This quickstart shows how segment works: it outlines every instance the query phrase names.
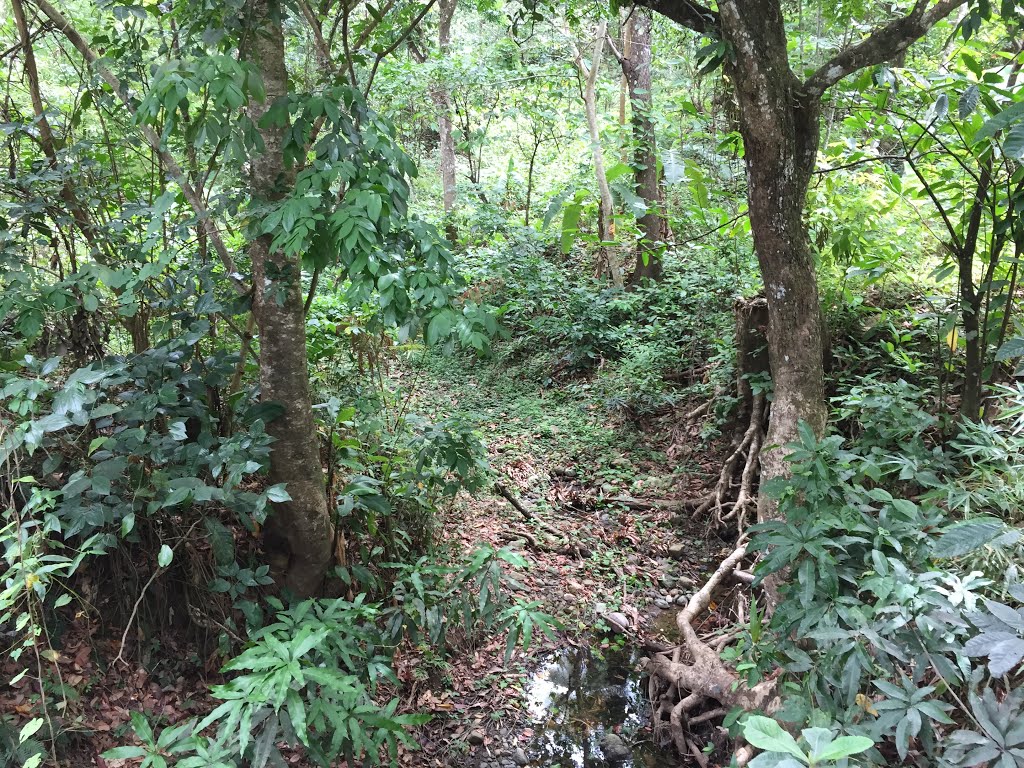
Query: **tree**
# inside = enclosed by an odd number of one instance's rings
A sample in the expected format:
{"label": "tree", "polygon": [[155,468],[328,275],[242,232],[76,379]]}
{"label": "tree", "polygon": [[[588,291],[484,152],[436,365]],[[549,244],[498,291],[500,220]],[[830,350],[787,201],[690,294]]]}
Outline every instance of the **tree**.
{"label": "tree", "polygon": [[[822,97],[835,84],[855,71],[896,58],[966,0],[917,0],[909,12],[886,23],[861,41],[843,48],[803,80],[790,67],[785,20],[781,0],[723,0],[716,11],[682,0],[642,0],[641,4],[686,27],[716,40],[727,75],[734,85],[739,108],[740,133],[744,139],[750,225],[768,304],[768,346],[774,389],[769,426],[760,458],[762,484],[786,474],[786,446],[797,440],[799,422],[806,422],[818,436],[823,432],[826,420],[823,351],[826,335],[819,299],[814,262],[802,213],[819,146]],[[758,505],[759,519],[772,516],[776,508],[762,491]]]}
{"label": "tree", "polygon": [[[268,431],[275,439],[270,474],[271,483],[286,483],[289,499],[279,500],[268,525],[269,540],[283,549],[287,558],[286,585],[302,597],[316,593],[333,556],[332,531],[308,378],[301,261],[298,254],[289,255],[274,242],[274,233],[265,231],[248,244],[253,278],[253,311],[259,328],[261,351],[260,379],[262,400],[283,405],[284,412],[268,424]],[[284,137],[289,125],[263,119],[271,107],[289,96],[281,9],[275,0],[258,0],[253,9],[248,44],[240,49],[242,61],[251,63],[262,79],[265,99],[250,104],[249,115],[258,128],[263,151],[254,151],[249,162],[249,190],[256,205],[281,202],[295,184],[295,171],[284,159]]]}
{"label": "tree", "polygon": [[585,107],[595,175],[599,191],[598,227],[599,245],[596,271],[600,274],[608,273],[614,286],[621,287],[623,283],[621,268],[608,246],[614,240],[613,218],[614,212],[612,195],[605,169],[597,110],[597,81],[604,50],[608,23],[602,19],[597,25],[594,35],[593,49],[589,65],[585,60],[576,39],[569,34],[573,60],[581,78],[581,94]]}
{"label": "tree", "polygon": [[646,211],[638,220],[641,234],[636,263],[629,280],[633,284],[645,279],[660,279],[662,272],[660,253],[667,235],[667,226],[663,211],[663,198],[658,167],[656,133],[653,115],[653,97],[651,80],[652,44],[651,36],[652,18],[648,8],[638,6],[631,9],[625,26],[628,28],[628,42],[624,39],[621,53],[609,39],[609,48],[620,63],[628,90],[631,109],[634,181],[636,192],[646,206]]}
{"label": "tree", "polygon": [[[431,92],[438,114],[439,149],[444,208],[446,215],[450,216],[454,211],[456,203],[456,166],[454,136],[452,130],[450,90],[446,84],[438,84],[433,87]],[[449,55],[451,27],[457,0],[439,0],[438,52],[441,57],[445,58]]]}

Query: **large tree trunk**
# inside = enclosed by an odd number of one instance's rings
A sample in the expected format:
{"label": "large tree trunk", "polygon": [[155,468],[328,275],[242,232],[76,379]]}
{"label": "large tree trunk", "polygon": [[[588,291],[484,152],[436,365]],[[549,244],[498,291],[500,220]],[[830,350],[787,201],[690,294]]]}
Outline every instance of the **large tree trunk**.
{"label": "large tree trunk", "polygon": [[636,193],[646,204],[647,212],[638,221],[642,236],[637,255],[637,261],[629,282],[636,283],[644,279],[659,280],[662,274],[661,251],[667,234],[657,162],[655,125],[652,114],[653,98],[651,87],[651,68],[652,58],[651,39],[652,15],[649,9],[636,6],[631,13],[631,43],[623,46],[622,68],[627,83],[632,110],[632,130],[634,146],[633,164]]}
{"label": "large tree trunk", "polygon": [[[796,440],[798,423],[805,420],[816,434],[822,434],[826,420],[823,361],[823,324],[813,259],[802,212],[819,145],[819,99],[805,96],[788,64],[784,21],[778,0],[730,0],[719,5],[723,36],[734,46],[735,56],[728,69],[739,101],[748,185],[749,213],[754,243],[765,287],[769,315],[768,342],[774,389],[770,422],[761,459],[761,483],[786,474],[786,445]],[[773,515],[776,507],[761,493],[757,514],[762,520]]]}
{"label": "large tree trunk", "polygon": [[[431,89],[431,95],[438,113],[440,168],[443,190],[443,203],[446,216],[450,216],[455,209],[456,201],[456,163],[454,139],[452,131],[451,108],[451,98],[447,85],[440,84]],[[450,33],[457,0],[439,0],[438,6],[440,15],[438,32],[439,50],[442,57],[447,57],[450,46]],[[454,231],[450,223],[448,229],[450,235],[454,235]]]}
{"label": "large tree trunk", "polygon": [[[267,542],[270,547],[283,549],[287,560],[283,583],[300,597],[314,594],[321,585],[332,557],[332,533],[309,387],[300,261],[271,248],[272,235],[263,235],[251,242],[248,251],[252,265],[254,290],[253,309],[259,327],[261,399],[280,404],[286,410],[268,425],[268,431],[275,439],[271,455],[270,482],[285,483],[292,500],[275,504],[267,526]],[[252,11],[253,27],[243,57],[253,62],[261,74],[266,92],[265,102],[251,105],[250,114],[256,125],[272,103],[289,92],[280,9],[276,0],[255,0]],[[295,172],[286,168],[282,148],[284,128],[261,128],[265,150],[250,159],[250,187],[254,201],[280,200],[292,186]]]}

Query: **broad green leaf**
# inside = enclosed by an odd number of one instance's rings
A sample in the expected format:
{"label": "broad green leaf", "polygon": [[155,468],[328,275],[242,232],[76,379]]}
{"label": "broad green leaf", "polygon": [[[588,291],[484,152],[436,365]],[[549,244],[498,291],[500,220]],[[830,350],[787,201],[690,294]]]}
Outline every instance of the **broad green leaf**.
{"label": "broad green leaf", "polygon": [[134,759],[143,757],[147,754],[146,750],[141,747],[135,746],[123,746],[110,749],[102,753],[102,757],[106,759]]}
{"label": "broad green leaf", "polygon": [[869,738],[862,736],[841,736],[833,741],[823,752],[814,756],[815,760],[826,761],[836,761],[865,751],[874,746],[874,742]]}
{"label": "broad green leaf", "polygon": [[743,727],[743,736],[752,745],[763,750],[773,752],[783,752],[794,756],[808,763],[805,753],[800,748],[793,736],[786,731],[774,720],[763,716],[751,715],[746,720]]}
{"label": "broad green leaf", "polygon": [[938,558],[950,558],[959,557],[981,548],[993,540],[1005,530],[1004,524],[996,518],[978,518],[948,526],[932,548],[932,556]]}
{"label": "broad green leaf", "polygon": [[977,142],[993,137],[996,133],[1006,128],[1024,118],[1024,101],[1013,104],[1005,109],[985,122],[985,123],[974,136],[974,141]]}
{"label": "broad green leaf", "polygon": [[287,491],[284,483],[280,483],[269,487],[266,492],[267,497],[271,502],[278,503],[286,502],[293,499]]}
{"label": "broad green leaf", "polygon": [[44,718],[34,718],[29,721],[20,729],[19,736],[19,743],[22,744],[26,741],[38,731],[44,723]]}
{"label": "broad green leaf", "polygon": [[961,120],[969,116],[977,107],[980,97],[980,90],[978,84],[971,84],[960,96],[958,102],[958,115]]}
{"label": "broad green leaf", "polygon": [[173,559],[173,549],[166,544],[163,544],[159,552],[157,561],[159,566],[162,568],[169,566]]}
{"label": "broad green leaf", "polygon": [[1009,132],[1004,141],[1003,146],[1003,151],[1006,156],[1017,161],[1024,159],[1024,123],[1017,125]]}

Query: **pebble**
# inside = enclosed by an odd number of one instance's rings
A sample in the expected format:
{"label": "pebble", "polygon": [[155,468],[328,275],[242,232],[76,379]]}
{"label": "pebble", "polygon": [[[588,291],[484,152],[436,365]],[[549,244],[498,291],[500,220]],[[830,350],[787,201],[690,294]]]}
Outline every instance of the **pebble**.
{"label": "pebble", "polygon": [[685,606],[689,601],[689,596],[681,593],[677,596],[675,601],[677,606]]}
{"label": "pebble", "polygon": [[628,631],[630,627],[630,622],[627,616],[619,612],[612,612],[607,614],[603,617],[607,622],[612,630],[618,633],[622,633]]}
{"label": "pebble", "polygon": [[669,607],[669,603],[663,598],[657,598],[654,602],[656,607],[664,610]]}
{"label": "pebble", "polygon": [[483,730],[477,729],[470,732],[467,739],[468,743],[471,745],[477,746],[483,744],[485,738],[485,734]]}
{"label": "pebble", "polygon": [[671,558],[679,560],[685,556],[687,547],[682,543],[674,543],[668,547],[668,553]]}
{"label": "pebble", "polygon": [[601,740],[600,745],[605,757],[609,763],[615,764],[623,762],[631,757],[631,750],[619,736],[613,733],[608,733]]}
{"label": "pebble", "polygon": [[679,576],[675,583],[675,586],[681,589],[692,587],[696,584],[693,578],[683,575]]}
{"label": "pebble", "polygon": [[514,752],[512,758],[513,762],[518,766],[523,767],[529,765],[530,759],[522,748],[517,748]]}

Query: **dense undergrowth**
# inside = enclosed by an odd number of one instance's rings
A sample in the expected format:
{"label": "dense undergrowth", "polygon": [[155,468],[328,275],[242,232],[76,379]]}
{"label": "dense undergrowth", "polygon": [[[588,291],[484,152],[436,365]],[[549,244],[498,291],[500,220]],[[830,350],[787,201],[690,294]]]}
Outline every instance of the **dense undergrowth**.
{"label": "dense undergrowth", "polygon": [[[556,483],[528,460],[542,453],[580,504],[568,513],[537,493],[525,515],[540,539],[540,514],[591,515],[605,551],[547,544],[603,580],[600,600],[574,613],[573,642],[599,625],[611,597],[643,594],[658,574],[625,571],[630,549],[658,540],[629,510],[659,510],[660,536],[681,536],[667,512],[708,508],[685,498],[724,461],[727,491],[738,473],[755,508],[759,441],[735,464],[744,434],[765,436],[775,384],[763,370],[745,373],[736,312],[764,289],[751,231],[765,203],[742,173],[769,157],[761,146],[746,154],[737,58],[724,35],[697,42],[666,22],[648,30],[648,87],[628,93],[628,71],[596,71],[603,47],[626,54],[626,9],[519,2],[462,4],[463,24],[431,53],[435,3],[65,3],[11,2],[17,20],[0,19],[8,74],[0,134],[5,161],[0,208],[0,669],[11,678],[0,694],[0,767],[122,762],[149,767],[407,764],[426,717],[412,694],[445,690],[453,667],[489,649],[497,666],[563,629],[555,611],[519,584],[529,560],[514,546],[480,545],[458,515],[502,486],[487,441],[521,464],[527,490]],[[1024,767],[1024,540],[1024,400],[1019,281],[1024,180],[1018,3],[978,3],[928,37],[817,89],[812,180],[802,212],[784,219],[808,246],[804,293],[819,292],[827,330],[829,430],[801,428],[784,477],[764,486],[760,507],[780,514],[753,527],[719,527],[721,507],[687,522],[704,538],[674,544],[701,561],[721,544],[738,547],[734,584],[694,601],[694,636],[728,675],[712,694],[671,683],[659,696],[655,737],[696,760],[758,767],[892,765]],[[816,15],[778,4],[780,55],[801,78],[899,11],[819,2]],[[167,708],[142,698],[100,730],[91,709],[130,674],[180,698]],[[730,694],[768,690],[761,713],[718,705]],[[756,337],[787,364],[786,339]],[[668,665],[692,662],[677,648],[654,651]],[[290,545],[300,527],[320,560]],[[708,704],[688,728],[682,702]],[[639,196],[642,171],[656,172],[649,200]],[[441,175],[442,133],[454,166]],[[579,50],[594,42],[591,79]]]}
{"label": "dense undergrowth", "polygon": [[[267,502],[288,491],[259,482],[269,445],[262,424],[275,415],[243,397],[223,405],[209,395],[231,376],[239,356],[201,356],[202,320],[186,313],[176,319],[191,332],[146,352],[71,371],[53,357],[6,374],[5,403],[21,424],[4,438],[17,516],[7,524],[4,617],[24,639],[11,654],[38,678],[40,715],[8,747],[30,766],[63,742],[77,697],[46,660],[60,653],[53,633],[77,611],[97,611],[79,586],[84,578],[123,578],[123,552],[157,550],[157,569],[137,588],[149,634],[174,625],[148,602],[177,590],[223,629],[217,642],[227,661],[225,682],[210,689],[218,704],[207,717],[170,726],[132,716],[138,744],[107,753],[176,765],[274,764],[279,743],[300,744],[321,765],[339,757],[392,755],[420,719],[397,711],[394,651],[408,644],[442,659],[500,630],[525,640],[556,623],[536,604],[502,598],[503,566],[521,567],[525,561],[511,551],[437,549],[436,509],[462,490],[477,492],[492,480],[479,427],[489,395],[502,381],[643,428],[698,401],[715,400],[702,434],[709,443],[726,429],[735,400],[732,300],[738,296],[734,275],[710,278],[704,265],[669,259],[667,280],[627,292],[574,278],[579,265],[551,255],[542,238],[526,233],[469,253],[462,266],[477,303],[490,306],[505,330],[488,355],[403,345],[328,300],[314,302],[308,327],[323,454],[341,525],[349,532],[346,560],[334,570],[337,598],[287,604],[266,591],[271,579],[249,537],[264,521]],[[858,759],[972,766],[983,758],[1016,761],[1018,702],[1011,679],[1024,653],[1020,535],[1015,531],[1024,393],[1012,386],[993,392],[1001,412],[990,423],[960,423],[948,401],[955,358],[911,289],[895,284],[883,295],[833,314],[832,402],[837,434],[816,441],[808,431],[791,456],[794,478],[773,488],[786,520],[756,527],[751,547],[764,552],[757,578],[787,571],[774,612],[753,598],[736,642],[724,652],[749,685],[777,674],[783,705],[773,716],[808,729],[799,743],[753,719],[740,720],[735,733],[770,751],[757,764],[828,763],[825,730],[871,740]],[[440,380],[449,364],[468,366],[477,382],[440,421],[417,415],[417,387]],[[101,605],[114,624],[136,622],[139,604],[109,604]],[[566,423],[586,446],[623,438]],[[926,362],[945,349],[949,364],[937,371]]]}

